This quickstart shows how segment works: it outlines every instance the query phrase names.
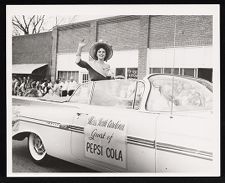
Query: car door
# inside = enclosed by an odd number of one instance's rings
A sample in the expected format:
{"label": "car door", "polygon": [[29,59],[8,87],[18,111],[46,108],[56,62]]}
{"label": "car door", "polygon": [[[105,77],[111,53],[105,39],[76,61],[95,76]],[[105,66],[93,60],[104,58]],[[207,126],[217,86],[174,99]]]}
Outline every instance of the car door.
{"label": "car door", "polygon": [[[74,110],[73,121],[70,130],[72,131],[71,136],[71,143],[72,161],[77,164],[90,168],[94,170],[105,171],[112,171],[111,167],[114,161],[105,166],[104,160],[102,162],[100,156],[103,152],[102,147],[100,147],[103,142],[99,143],[95,142],[96,141],[87,139],[91,136],[95,138],[93,134],[97,132],[97,135],[102,135],[101,127],[105,121],[109,121],[114,120],[109,117],[111,113],[109,114],[104,108],[94,105],[90,105],[90,98],[92,95],[93,86],[94,82],[90,83],[82,84],[75,92],[70,101],[76,105],[77,109]],[[110,158],[115,159],[121,159],[121,154],[119,151],[117,152],[111,148],[107,148],[107,154]],[[111,131],[108,129],[106,136],[112,135]],[[101,126],[99,125],[100,121],[102,124]],[[107,137],[108,139],[111,137]]]}
{"label": "car door", "polygon": [[[104,171],[118,171],[141,172],[155,172],[155,124],[158,114],[156,114],[135,110],[130,108],[133,106],[132,102],[131,91],[135,91],[136,83],[131,82],[131,86],[126,85],[128,81],[122,81],[122,85],[118,86],[116,81],[105,82],[105,88],[103,81],[95,83],[95,89],[92,95],[92,101],[91,105],[80,105],[79,114],[75,114],[74,125],[74,132],[72,132],[72,153],[74,159],[82,161],[82,165],[88,166],[94,169]],[[118,91],[122,97],[112,94],[113,93]],[[129,89],[128,95],[126,94],[125,89]],[[125,103],[130,109],[124,108]],[[140,100],[140,96],[135,97]],[[106,102],[108,106],[102,106],[102,104],[106,105]],[[124,98],[125,96],[129,98]]]}
{"label": "car door", "polygon": [[89,103],[90,103],[90,99],[93,82],[89,82],[81,85],[77,88],[70,100],[70,103],[75,103],[73,104],[77,107],[74,109],[74,113],[72,117],[72,124],[70,128],[71,132],[71,148],[72,158],[75,163],[78,163],[84,161],[84,155],[83,151],[84,143],[84,127],[88,118],[88,112],[87,108]]}
{"label": "car door", "polygon": [[215,128],[213,127],[212,100],[212,92],[209,88],[194,80],[180,77],[176,77],[157,75],[151,79],[151,93],[147,102],[147,109],[151,111],[158,111],[160,114],[157,120],[156,127],[156,172],[167,172],[174,173],[178,172],[187,173],[204,173],[212,171],[213,165],[213,134],[215,134]]}
{"label": "car door", "polygon": [[165,172],[176,173],[180,172],[185,173],[201,173],[206,174],[212,172],[213,168],[213,133],[213,121],[211,112],[209,111],[204,112],[200,111],[196,112],[192,111],[185,114],[183,113],[176,113],[172,115],[172,116],[168,113],[161,114],[157,121],[156,154],[156,172]]}

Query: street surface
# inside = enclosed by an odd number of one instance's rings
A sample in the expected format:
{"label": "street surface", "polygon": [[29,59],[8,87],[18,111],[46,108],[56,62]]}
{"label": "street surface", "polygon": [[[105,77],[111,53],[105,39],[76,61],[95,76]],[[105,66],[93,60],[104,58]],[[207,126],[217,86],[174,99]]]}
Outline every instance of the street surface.
{"label": "street surface", "polygon": [[29,152],[27,146],[27,139],[26,137],[23,141],[19,141],[13,140],[12,143],[12,164],[13,162],[12,168],[13,168],[12,172],[15,173],[20,172],[24,173],[31,172],[41,172],[39,173],[48,172],[60,172],[64,173],[69,172],[96,172],[92,170],[84,167],[83,167],[55,158],[50,158],[49,164],[44,166],[36,165],[29,157]]}

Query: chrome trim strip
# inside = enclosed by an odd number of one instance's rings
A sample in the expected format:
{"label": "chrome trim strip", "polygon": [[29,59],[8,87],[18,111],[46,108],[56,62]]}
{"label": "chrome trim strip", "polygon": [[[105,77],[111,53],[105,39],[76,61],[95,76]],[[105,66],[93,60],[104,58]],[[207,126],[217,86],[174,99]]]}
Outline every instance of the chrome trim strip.
{"label": "chrome trim strip", "polygon": [[190,154],[181,152],[177,152],[173,150],[166,149],[156,148],[157,150],[166,151],[167,152],[179,154],[192,157],[197,158],[208,160],[212,161],[214,159],[210,158],[209,158],[201,156]]}
{"label": "chrome trim strip", "polygon": [[84,134],[84,128],[82,127],[75,126],[69,125],[69,126],[68,130],[73,132],[77,132],[83,134]]}
{"label": "chrome trim strip", "polygon": [[[127,135],[126,142],[129,144],[136,145],[148,148],[154,148],[157,150],[173,153],[179,154],[192,157],[199,158],[212,161],[213,159],[213,153],[199,150],[191,148],[180,146],[165,143],[157,142],[153,141],[136,137],[128,136]],[[38,119],[24,116],[19,116],[23,118],[22,119],[20,118],[17,120],[20,121],[26,122],[56,128],[73,132],[84,134],[84,127],[77,126],[71,125],[65,125],[58,122],[45,120]],[[26,118],[29,119],[31,120],[26,120]],[[38,121],[42,123],[35,122]]]}
{"label": "chrome trim strip", "polygon": [[45,120],[31,117],[20,115],[19,117],[30,119],[39,121],[44,122],[49,124],[50,123],[55,123],[60,125],[61,123],[54,121]]}
{"label": "chrome trim strip", "polygon": [[155,147],[155,142],[153,141],[148,140],[135,137],[127,136],[127,143],[133,144],[137,145],[142,146],[153,148]]}
{"label": "chrome trim strip", "polygon": [[84,127],[75,126],[71,125],[68,125],[68,129],[71,130],[79,130],[84,132]]}
{"label": "chrome trim strip", "polygon": [[213,155],[213,153],[204,151],[196,150],[198,149],[188,148],[186,147],[173,145],[164,143],[157,142],[156,144],[157,150],[158,148],[163,149],[168,149],[174,151],[179,151],[187,153],[196,154],[204,156],[212,157]]}
{"label": "chrome trim strip", "polygon": [[127,143],[134,145],[136,145],[148,148],[154,148],[154,146],[142,144],[138,143],[128,142]]}
{"label": "chrome trim strip", "polygon": [[61,129],[59,127],[45,124],[43,124],[36,122],[22,119],[17,120],[20,121],[29,123],[31,123],[44,126],[56,128]]}

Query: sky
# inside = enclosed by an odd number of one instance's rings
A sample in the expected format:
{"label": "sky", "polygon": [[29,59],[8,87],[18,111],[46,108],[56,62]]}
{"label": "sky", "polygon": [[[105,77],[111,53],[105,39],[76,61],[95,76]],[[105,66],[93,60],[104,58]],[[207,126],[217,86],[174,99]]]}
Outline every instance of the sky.
{"label": "sky", "polygon": [[[52,30],[55,25],[62,25],[74,23],[91,20],[96,19],[113,16],[114,15],[62,15],[57,16],[51,15],[45,15],[43,24],[41,30],[41,32],[45,32],[52,31]],[[14,35],[24,35],[24,34],[21,30],[17,29],[12,29],[13,36]],[[24,26],[22,15],[16,15],[16,16]],[[33,15],[25,15],[26,17],[27,22],[29,22],[29,18],[33,17],[31,16]],[[32,26],[30,29],[31,32],[32,28]]]}
{"label": "sky", "polygon": [[134,5],[129,5],[23,5],[25,6],[17,5],[11,5],[7,6],[7,17],[8,17],[7,21],[11,22],[10,16],[15,15],[45,15],[46,19],[44,27],[45,27],[44,32],[52,30],[52,27],[56,25],[56,16],[58,17],[57,22],[58,25],[73,23],[106,17],[122,15],[163,15],[161,14],[168,15],[198,15],[210,14],[214,13],[219,10],[219,5],[188,5],[152,5],[146,4],[140,5]]}
{"label": "sky", "polygon": [[56,25],[56,21],[57,19],[57,24],[60,25],[72,23],[80,22],[84,21],[97,19],[101,18],[110,17],[110,15],[90,15],[92,16],[88,15],[73,15],[71,16],[46,16],[45,21],[46,19],[44,26],[46,31],[52,29],[52,27]]}

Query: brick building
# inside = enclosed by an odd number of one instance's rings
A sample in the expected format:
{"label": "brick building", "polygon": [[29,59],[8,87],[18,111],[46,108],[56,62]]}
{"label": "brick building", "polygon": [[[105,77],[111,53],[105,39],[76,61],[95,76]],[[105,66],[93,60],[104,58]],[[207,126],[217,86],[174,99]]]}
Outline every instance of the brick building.
{"label": "brick building", "polygon": [[42,78],[40,79],[49,78],[50,78],[51,71],[50,73],[51,64],[52,52],[51,53],[52,47],[52,32],[47,32],[45,33],[36,34],[20,36],[16,36],[12,38],[12,63],[13,65],[12,70],[13,74],[25,75],[29,75],[31,74],[35,77]]}
{"label": "brick building", "polygon": [[[212,59],[212,16],[151,16],[143,15],[145,16],[134,15],[132,16],[118,16],[88,21],[60,26],[55,27],[52,32],[46,34],[48,38],[42,41],[45,46],[44,51],[42,60],[49,64],[51,79],[62,78],[69,79],[72,75],[79,83],[88,80],[87,70],[81,68],[75,64],[75,54],[79,41],[84,38],[90,43],[85,47],[82,56],[84,60],[90,59],[88,53],[90,47],[92,43],[101,39],[110,43],[113,47],[114,52],[113,56],[108,62],[116,75],[122,75],[126,78],[143,78],[146,74],[153,73],[171,73],[173,66],[175,74],[186,75],[190,75],[196,77],[200,77],[212,81],[212,70],[213,66]],[[25,49],[34,51],[37,46],[35,42],[31,47]],[[13,44],[22,45],[16,42],[21,38],[14,38]],[[41,59],[34,59],[31,63],[39,63]],[[13,60],[18,52],[13,50]],[[17,60],[12,64],[19,62]],[[39,49],[39,53],[43,51]],[[47,61],[43,58],[48,58]],[[35,37],[36,35],[30,35]]]}

